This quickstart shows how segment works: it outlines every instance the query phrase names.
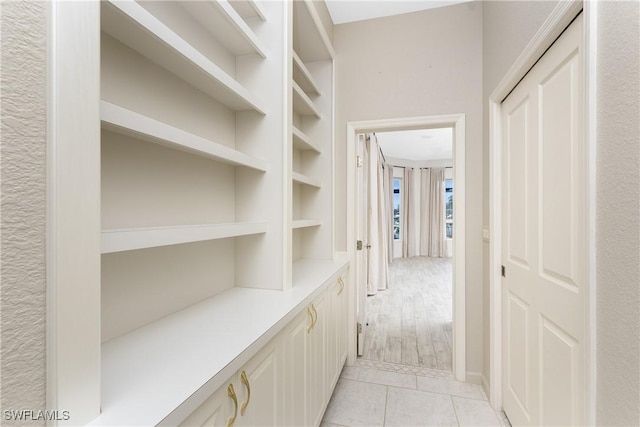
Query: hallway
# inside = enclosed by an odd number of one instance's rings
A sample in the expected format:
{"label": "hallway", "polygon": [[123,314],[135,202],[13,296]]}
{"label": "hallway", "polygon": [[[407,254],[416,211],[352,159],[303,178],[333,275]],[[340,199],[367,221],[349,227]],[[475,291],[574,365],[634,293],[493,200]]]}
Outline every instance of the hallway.
{"label": "hallway", "polygon": [[452,260],[448,258],[413,257],[396,259],[389,266],[389,289],[367,298],[366,307],[367,325],[364,351],[362,359],[445,370],[451,372],[452,365]]}
{"label": "hallway", "polygon": [[492,409],[481,386],[474,384],[456,382],[450,372],[434,369],[413,367],[381,362],[374,362],[358,359],[355,366],[344,368],[323,418],[322,427],[347,426],[497,426],[511,427],[504,413],[498,413]]}

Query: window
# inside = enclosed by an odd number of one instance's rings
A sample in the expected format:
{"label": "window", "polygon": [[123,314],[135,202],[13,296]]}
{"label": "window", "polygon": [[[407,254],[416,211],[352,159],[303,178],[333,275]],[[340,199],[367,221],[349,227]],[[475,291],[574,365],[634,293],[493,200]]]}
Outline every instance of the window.
{"label": "window", "polygon": [[445,211],[446,233],[446,238],[452,238],[453,234],[453,180],[448,178],[445,182]]}
{"label": "window", "polygon": [[402,180],[400,179],[393,179],[393,201],[394,235],[394,240],[400,240],[400,191]]}

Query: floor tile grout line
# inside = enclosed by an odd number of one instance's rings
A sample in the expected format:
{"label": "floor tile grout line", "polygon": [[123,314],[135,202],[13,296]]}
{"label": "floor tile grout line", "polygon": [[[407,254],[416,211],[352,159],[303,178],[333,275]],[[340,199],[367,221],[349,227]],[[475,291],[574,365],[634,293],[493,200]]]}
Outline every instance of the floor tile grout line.
{"label": "floor tile grout line", "polygon": [[385,427],[386,425],[386,420],[387,408],[388,402],[389,388],[390,387],[386,386],[385,403],[384,413],[383,415],[382,426]]}
{"label": "floor tile grout line", "polygon": [[454,400],[452,395],[450,395],[450,397],[454,414],[455,415],[458,426],[459,427],[460,427],[461,424],[460,423],[459,416],[458,416]]}

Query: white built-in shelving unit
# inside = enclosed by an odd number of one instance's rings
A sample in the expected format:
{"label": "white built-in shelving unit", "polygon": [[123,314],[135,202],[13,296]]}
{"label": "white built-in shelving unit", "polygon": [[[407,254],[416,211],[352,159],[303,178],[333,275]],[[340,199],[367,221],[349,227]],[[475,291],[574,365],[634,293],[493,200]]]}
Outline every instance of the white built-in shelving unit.
{"label": "white built-in shelving unit", "polygon": [[[315,292],[314,283],[324,281],[345,264],[334,263],[333,228],[333,47],[313,1],[278,2],[249,0],[163,1],[103,0],[100,5],[101,169],[101,415],[92,422],[97,425],[155,424],[182,416],[189,407],[182,404],[201,387],[216,387],[271,334],[295,308]],[[322,262],[322,274],[309,267]]]}
{"label": "white built-in shelving unit", "polygon": [[334,51],[328,35],[315,8],[311,2],[293,2],[292,8],[293,28],[293,39],[291,55],[292,79],[291,83],[292,95],[292,154],[291,158],[292,170],[292,256],[294,273],[302,260],[329,259],[333,256],[333,136]]}

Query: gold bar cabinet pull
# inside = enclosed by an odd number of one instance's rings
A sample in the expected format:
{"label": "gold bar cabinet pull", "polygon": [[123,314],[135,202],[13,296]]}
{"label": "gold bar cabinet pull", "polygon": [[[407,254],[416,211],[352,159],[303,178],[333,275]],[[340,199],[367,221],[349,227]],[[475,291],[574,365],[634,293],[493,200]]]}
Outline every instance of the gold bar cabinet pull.
{"label": "gold bar cabinet pull", "polygon": [[307,333],[310,333],[313,328],[314,325],[313,314],[311,307],[312,306],[308,306],[307,311],[308,314],[311,320],[311,322],[307,328]]}
{"label": "gold bar cabinet pull", "polygon": [[311,304],[311,306],[314,316],[314,318],[312,326],[314,329],[317,322],[318,315],[315,307],[314,304]]}
{"label": "gold bar cabinet pull", "polygon": [[251,398],[251,391],[249,381],[245,371],[242,371],[241,376],[241,381],[247,389],[247,397],[246,401],[242,403],[240,412],[243,417]]}
{"label": "gold bar cabinet pull", "polygon": [[237,418],[238,406],[237,398],[234,389],[233,384],[229,384],[228,389],[228,396],[233,400],[234,404],[234,413],[233,417],[229,418],[227,422],[227,427],[232,427],[235,422],[236,418]]}

